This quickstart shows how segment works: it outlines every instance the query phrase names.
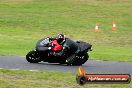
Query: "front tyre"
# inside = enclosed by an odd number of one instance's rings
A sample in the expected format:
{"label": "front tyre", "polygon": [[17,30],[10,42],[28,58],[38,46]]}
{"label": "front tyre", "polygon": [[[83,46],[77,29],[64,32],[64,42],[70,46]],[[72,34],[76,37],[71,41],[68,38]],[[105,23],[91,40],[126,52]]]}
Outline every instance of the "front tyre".
{"label": "front tyre", "polygon": [[33,50],[29,52],[26,56],[26,60],[31,63],[37,63],[41,61],[40,57],[37,51]]}

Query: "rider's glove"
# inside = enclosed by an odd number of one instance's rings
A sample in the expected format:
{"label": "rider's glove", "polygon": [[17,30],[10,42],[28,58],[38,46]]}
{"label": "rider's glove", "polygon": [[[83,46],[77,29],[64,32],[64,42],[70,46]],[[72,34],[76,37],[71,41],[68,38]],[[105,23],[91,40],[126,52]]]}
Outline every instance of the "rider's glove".
{"label": "rider's glove", "polygon": [[63,49],[65,50],[69,50],[71,48],[68,46],[64,46]]}
{"label": "rider's glove", "polygon": [[51,47],[48,47],[48,50],[51,50]]}

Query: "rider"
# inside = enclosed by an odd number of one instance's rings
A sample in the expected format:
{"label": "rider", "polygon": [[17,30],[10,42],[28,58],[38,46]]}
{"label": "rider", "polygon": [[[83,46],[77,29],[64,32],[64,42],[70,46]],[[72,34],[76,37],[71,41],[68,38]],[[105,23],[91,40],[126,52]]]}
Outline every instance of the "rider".
{"label": "rider", "polygon": [[51,52],[50,53],[51,55],[60,56],[63,54],[63,50],[64,50],[66,43],[65,45],[66,40],[65,35],[62,34],[58,34],[55,38],[47,38],[49,41],[47,45],[50,46],[48,48]]}
{"label": "rider", "polygon": [[48,49],[54,51],[59,51],[63,50],[63,47],[65,43],[65,35],[61,34],[58,34],[56,38],[52,40],[49,44],[50,45]]}
{"label": "rider", "polygon": [[49,37],[42,39],[38,41],[38,44],[41,46],[49,45],[53,40],[57,40],[57,43],[61,45],[63,45],[65,42],[65,35],[61,34],[59,34],[55,37]]}

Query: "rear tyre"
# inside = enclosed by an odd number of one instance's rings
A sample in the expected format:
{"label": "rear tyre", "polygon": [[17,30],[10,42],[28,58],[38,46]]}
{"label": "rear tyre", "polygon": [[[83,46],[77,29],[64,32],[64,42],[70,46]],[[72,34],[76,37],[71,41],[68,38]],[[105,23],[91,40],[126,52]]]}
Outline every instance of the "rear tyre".
{"label": "rear tyre", "polygon": [[41,61],[40,57],[38,53],[39,52],[37,52],[34,50],[30,51],[26,56],[26,60],[31,63],[37,63]]}
{"label": "rear tyre", "polygon": [[81,59],[81,64],[83,64],[88,60],[89,56],[88,54],[84,54]]}
{"label": "rear tyre", "polygon": [[73,65],[82,65],[83,64],[88,60],[89,56],[87,53],[86,54],[79,56],[74,59],[76,59],[73,63]]}

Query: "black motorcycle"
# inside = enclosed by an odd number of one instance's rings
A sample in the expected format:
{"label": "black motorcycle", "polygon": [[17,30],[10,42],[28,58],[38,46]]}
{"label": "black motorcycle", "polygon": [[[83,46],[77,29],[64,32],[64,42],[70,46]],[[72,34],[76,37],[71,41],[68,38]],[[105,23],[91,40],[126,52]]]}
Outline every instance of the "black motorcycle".
{"label": "black motorcycle", "polygon": [[[44,62],[53,63],[57,63],[71,65],[81,65],[83,64],[88,60],[89,56],[87,52],[92,50],[92,45],[88,43],[81,41],[76,41],[76,42],[68,38],[66,38],[66,43],[65,41],[66,47],[61,51],[53,51],[48,49],[50,45],[47,42],[47,38],[43,39],[42,39],[37,42],[36,47],[35,49],[29,52],[26,56],[26,60],[31,63],[37,63],[42,61]],[[42,42],[44,43],[43,47],[41,43]]]}

